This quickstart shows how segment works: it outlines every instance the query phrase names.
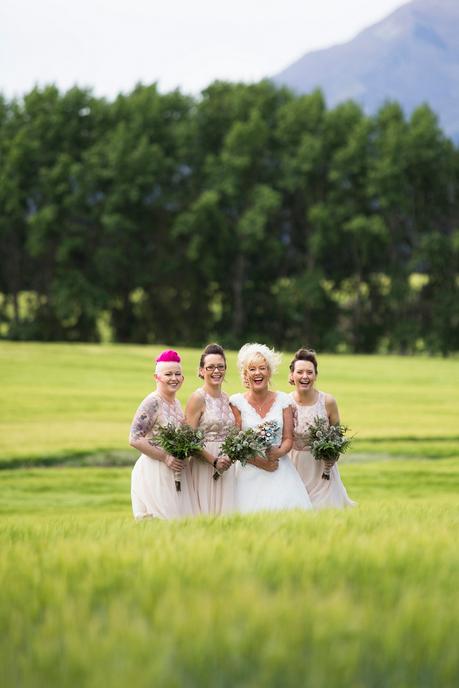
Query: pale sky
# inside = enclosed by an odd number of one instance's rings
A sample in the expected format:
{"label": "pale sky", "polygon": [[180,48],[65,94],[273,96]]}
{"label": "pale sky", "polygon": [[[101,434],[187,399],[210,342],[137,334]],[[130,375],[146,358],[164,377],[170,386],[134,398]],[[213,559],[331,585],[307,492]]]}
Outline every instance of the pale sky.
{"label": "pale sky", "polygon": [[185,93],[196,94],[216,79],[251,82],[275,74],[309,51],[347,41],[403,4],[407,0],[232,0],[226,3],[214,0],[16,0],[0,0],[0,92],[9,97],[21,95],[35,86],[54,83],[63,91],[75,85],[92,88],[96,95],[112,98],[121,91],[128,92],[139,82],[147,84],[157,81],[162,93],[178,87]]}

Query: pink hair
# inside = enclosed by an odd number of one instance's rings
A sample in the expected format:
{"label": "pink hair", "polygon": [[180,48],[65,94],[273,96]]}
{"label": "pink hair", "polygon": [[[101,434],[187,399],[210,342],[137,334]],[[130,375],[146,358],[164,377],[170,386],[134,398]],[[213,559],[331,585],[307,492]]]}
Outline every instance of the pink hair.
{"label": "pink hair", "polygon": [[176,351],[172,350],[165,350],[155,359],[156,363],[173,362],[180,363],[181,359],[180,355]]}

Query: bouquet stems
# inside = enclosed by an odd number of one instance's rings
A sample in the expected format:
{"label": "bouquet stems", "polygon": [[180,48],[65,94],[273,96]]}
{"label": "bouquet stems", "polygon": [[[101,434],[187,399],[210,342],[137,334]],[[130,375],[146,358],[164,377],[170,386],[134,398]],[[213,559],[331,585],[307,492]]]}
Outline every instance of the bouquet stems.
{"label": "bouquet stems", "polygon": [[174,476],[176,492],[181,492],[181,472],[179,471],[174,471]]}
{"label": "bouquet stems", "polygon": [[330,480],[330,477],[332,469],[335,463],[335,460],[326,460],[322,462],[324,464],[321,478],[326,480]]}

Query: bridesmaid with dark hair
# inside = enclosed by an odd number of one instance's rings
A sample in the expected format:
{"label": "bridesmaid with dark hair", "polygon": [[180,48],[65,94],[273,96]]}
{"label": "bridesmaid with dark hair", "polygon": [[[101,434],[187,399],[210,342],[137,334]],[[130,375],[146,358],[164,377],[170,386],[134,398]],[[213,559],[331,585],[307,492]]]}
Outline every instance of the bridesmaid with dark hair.
{"label": "bridesmaid with dark hair", "polygon": [[294,441],[290,456],[292,461],[303,481],[315,509],[329,507],[341,508],[356,505],[348,496],[336,463],[332,467],[329,480],[322,479],[323,463],[314,459],[307,445],[306,437],[309,426],[317,416],[324,418],[329,425],[339,424],[340,420],[336,401],[331,395],[318,390],[315,386],[318,373],[318,368],[316,356],[313,350],[302,348],[296,352],[290,366],[289,383],[295,386],[295,391],[291,394],[293,410],[294,430]]}
{"label": "bridesmaid with dark hair", "polygon": [[[219,344],[209,344],[202,353],[199,364],[199,376],[203,381],[203,385],[192,394],[186,406],[186,422],[192,427],[203,431],[205,439],[204,450],[193,461],[191,471],[192,480],[201,513],[217,515],[233,511],[235,502],[235,470],[230,460],[219,455],[221,445],[229,430],[235,426],[235,418],[229,403],[228,395],[221,390],[227,367],[224,349]],[[213,477],[216,471],[221,474],[217,481]]]}

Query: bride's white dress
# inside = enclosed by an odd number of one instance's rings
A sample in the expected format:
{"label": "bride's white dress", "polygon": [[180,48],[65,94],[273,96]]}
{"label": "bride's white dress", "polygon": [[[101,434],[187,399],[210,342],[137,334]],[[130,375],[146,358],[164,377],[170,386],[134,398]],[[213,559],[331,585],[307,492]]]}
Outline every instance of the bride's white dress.
{"label": "bride's white dress", "polygon": [[[250,464],[243,465],[236,463],[236,508],[239,512],[246,513],[264,510],[305,509],[311,509],[312,505],[305,487],[300,476],[287,455],[279,458],[279,468],[273,472],[269,472]],[[277,392],[275,400],[266,416],[261,417],[245,398],[243,394],[236,394],[231,396],[230,401],[241,413],[242,429],[259,425],[268,420],[274,420],[278,422],[280,428],[275,443],[276,447],[281,444],[283,421],[283,410],[292,404],[289,396],[282,392]]]}

